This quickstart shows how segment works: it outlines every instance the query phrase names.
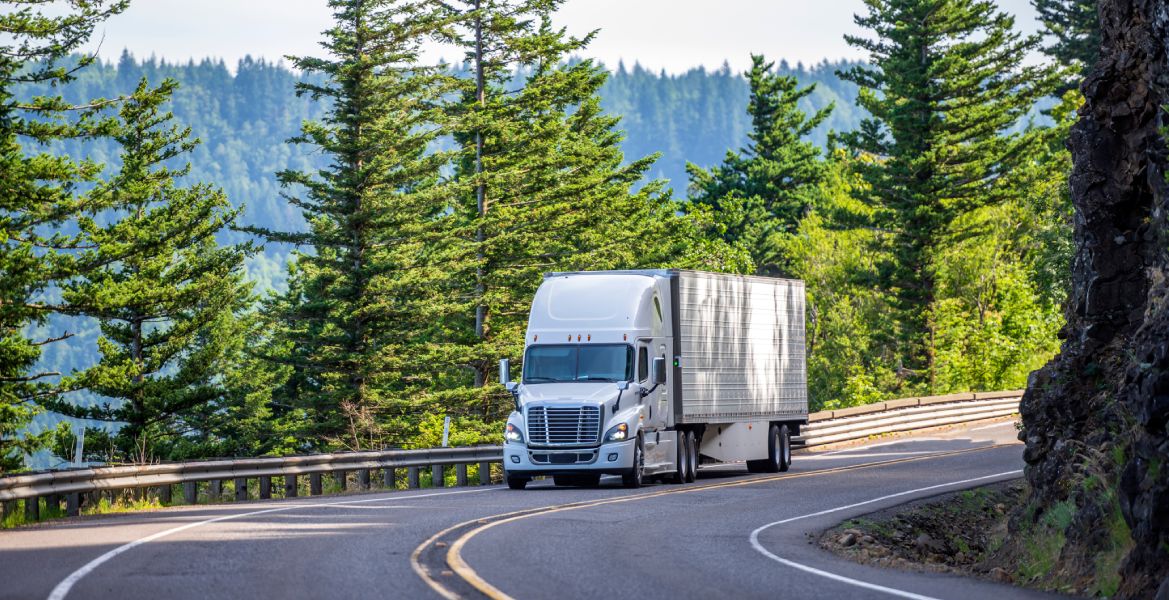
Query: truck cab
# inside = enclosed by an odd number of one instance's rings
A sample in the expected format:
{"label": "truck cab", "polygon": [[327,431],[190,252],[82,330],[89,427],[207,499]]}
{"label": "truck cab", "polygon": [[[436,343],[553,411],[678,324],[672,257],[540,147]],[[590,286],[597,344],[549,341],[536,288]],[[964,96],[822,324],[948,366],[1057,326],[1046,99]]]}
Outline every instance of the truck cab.
{"label": "truck cab", "polygon": [[[522,376],[517,384],[510,385],[517,400],[516,410],[509,417],[505,433],[504,462],[509,484],[520,488],[534,475],[553,475],[558,483],[592,485],[604,474],[622,475],[627,486],[639,486],[645,476],[673,468],[673,463],[663,454],[673,455],[673,437],[660,435],[671,425],[666,364],[668,350],[674,344],[666,326],[669,297],[666,276],[635,273],[600,273],[592,274],[554,274],[545,279],[534,297],[526,334]],[[511,382],[505,367],[504,381]]]}

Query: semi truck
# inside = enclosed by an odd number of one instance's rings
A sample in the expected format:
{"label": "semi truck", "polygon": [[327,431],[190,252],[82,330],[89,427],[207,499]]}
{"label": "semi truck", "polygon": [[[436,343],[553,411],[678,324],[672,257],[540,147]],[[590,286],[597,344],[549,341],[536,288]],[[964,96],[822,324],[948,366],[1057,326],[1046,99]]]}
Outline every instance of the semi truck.
{"label": "semi truck", "polygon": [[808,419],[805,348],[805,295],[803,281],[672,269],[548,273],[534,296],[527,325],[521,377],[513,382],[509,360],[500,360],[500,379],[515,401],[504,429],[503,457],[506,482],[513,489],[523,489],[534,476],[551,476],[557,486],[596,486],[602,475],[620,475],[625,487],[637,487],[654,478],[679,483],[693,482],[701,462],[744,462],[750,472],[786,472],[791,462],[791,441]]}

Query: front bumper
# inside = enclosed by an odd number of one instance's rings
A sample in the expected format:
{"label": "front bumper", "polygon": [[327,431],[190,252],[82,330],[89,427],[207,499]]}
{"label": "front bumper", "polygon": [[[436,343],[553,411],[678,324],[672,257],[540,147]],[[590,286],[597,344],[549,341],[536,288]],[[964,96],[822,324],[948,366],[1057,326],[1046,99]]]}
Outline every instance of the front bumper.
{"label": "front bumper", "polygon": [[593,448],[558,448],[552,449],[530,448],[524,444],[508,443],[504,445],[503,462],[506,474],[510,476],[537,476],[593,473],[598,474],[626,474],[632,471],[636,439],[619,442],[609,442]]}

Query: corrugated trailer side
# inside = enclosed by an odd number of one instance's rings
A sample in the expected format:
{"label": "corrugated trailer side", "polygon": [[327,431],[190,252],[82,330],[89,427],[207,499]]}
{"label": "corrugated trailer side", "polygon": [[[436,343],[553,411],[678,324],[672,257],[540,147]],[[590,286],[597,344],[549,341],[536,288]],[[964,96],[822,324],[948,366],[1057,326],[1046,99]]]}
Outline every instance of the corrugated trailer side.
{"label": "corrugated trailer side", "polygon": [[670,283],[675,326],[675,374],[680,376],[681,386],[674,385],[674,416],[677,423],[727,423],[764,420],[805,420],[807,415],[805,348],[805,295],[803,281],[749,276],[741,276],[678,270]]}

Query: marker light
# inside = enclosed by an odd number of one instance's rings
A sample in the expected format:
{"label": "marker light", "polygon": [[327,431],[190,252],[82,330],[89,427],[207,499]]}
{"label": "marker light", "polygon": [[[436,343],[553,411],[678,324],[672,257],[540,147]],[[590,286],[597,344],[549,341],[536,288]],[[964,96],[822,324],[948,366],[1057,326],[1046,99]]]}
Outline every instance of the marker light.
{"label": "marker light", "polygon": [[588,334],[586,340],[587,341],[591,341],[591,334]]}

